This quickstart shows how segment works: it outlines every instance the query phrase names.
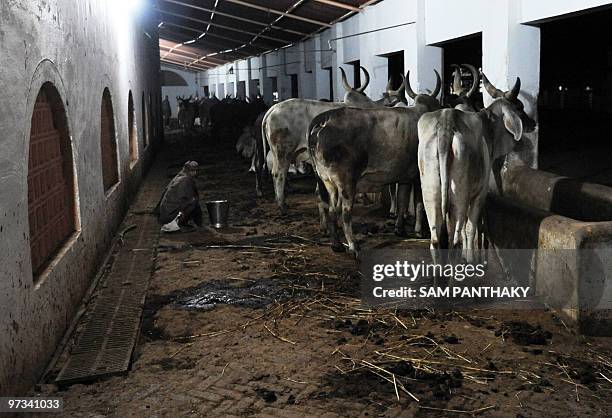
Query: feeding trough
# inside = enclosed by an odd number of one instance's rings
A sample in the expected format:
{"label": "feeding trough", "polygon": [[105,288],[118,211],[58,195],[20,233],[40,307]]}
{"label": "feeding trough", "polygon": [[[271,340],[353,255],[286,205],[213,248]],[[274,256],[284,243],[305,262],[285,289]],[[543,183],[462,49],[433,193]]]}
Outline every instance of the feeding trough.
{"label": "feeding trough", "polygon": [[223,228],[227,226],[227,222],[229,210],[229,200],[216,200],[206,202],[206,205],[209,216],[210,222],[213,227],[218,229]]}

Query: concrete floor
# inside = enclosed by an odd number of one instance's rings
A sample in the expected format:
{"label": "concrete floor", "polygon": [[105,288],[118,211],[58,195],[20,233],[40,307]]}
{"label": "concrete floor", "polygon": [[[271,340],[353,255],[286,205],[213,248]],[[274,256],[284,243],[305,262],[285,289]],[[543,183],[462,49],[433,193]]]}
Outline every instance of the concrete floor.
{"label": "concrete floor", "polygon": [[[331,253],[327,239],[319,234],[315,198],[307,191],[312,182],[295,183],[303,192],[289,195],[289,215],[280,217],[271,198],[271,186],[265,199],[255,199],[253,175],[247,172],[249,164],[235,156],[231,145],[208,139],[175,137],[160,153],[123,225],[138,225],[152,208],[165,184],[188,158],[201,162],[205,172],[198,182],[202,200],[228,198],[231,202],[230,227],[219,232],[208,228],[195,232],[161,236],[144,312],[143,327],[130,373],[61,389],[49,384],[39,387],[36,393],[64,397],[65,415],[76,416],[365,416],[449,416],[471,414],[487,416],[610,416],[612,412],[612,339],[579,336],[551,311],[479,311],[449,312],[430,310],[397,311],[364,308],[360,302],[356,262],[349,255]],[[427,241],[395,238],[391,224],[375,206],[358,206],[356,224],[367,247],[410,248],[427,246]],[[543,344],[525,345],[505,332],[511,320],[538,326],[550,333]]]}

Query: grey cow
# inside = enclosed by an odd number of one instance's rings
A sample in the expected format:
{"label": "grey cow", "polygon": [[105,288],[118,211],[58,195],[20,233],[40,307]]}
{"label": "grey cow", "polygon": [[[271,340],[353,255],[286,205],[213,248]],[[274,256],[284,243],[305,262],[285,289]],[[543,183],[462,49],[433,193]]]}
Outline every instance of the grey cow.
{"label": "grey cow", "polygon": [[255,173],[256,183],[256,194],[259,198],[263,196],[263,178],[265,174],[265,157],[266,151],[263,147],[263,142],[261,138],[261,126],[265,113],[261,113],[258,117],[253,125],[245,126],[242,134],[239,138],[236,145],[236,151],[243,157],[251,160],[251,166],[249,170]]}
{"label": "grey cow", "polygon": [[[405,235],[404,216],[407,210],[410,188],[418,179],[417,158],[418,139],[417,134],[417,124],[421,115],[440,108],[437,96],[441,89],[441,78],[436,70],[437,86],[432,94],[415,94],[410,85],[409,72],[405,79],[405,89],[415,101],[414,106],[407,108],[385,108],[375,109],[345,108],[335,109],[318,115],[312,122],[309,129],[309,149],[319,184],[320,202],[320,211],[328,221],[333,251],[344,251],[344,247],[338,239],[337,222],[340,212],[344,232],[349,249],[358,255],[359,248],[354,238],[352,228],[352,211],[356,193],[361,192],[380,192],[385,185],[399,183],[398,202],[398,214],[396,222],[396,234]],[[417,228],[421,227],[422,207],[417,213]],[[420,191],[415,191],[415,195],[420,195]]]}
{"label": "grey cow", "polygon": [[[488,93],[495,99],[487,108],[477,112],[468,112],[457,109],[446,109],[426,114],[418,122],[419,136],[418,157],[425,209],[431,232],[431,249],[463,247],[465,258],[470,262],[474,260],[473,248],[476,232],[488,191],[488,187],[492,164],[498,158],[506,155],[512,151],[524,132],[532,132],[536,126],[536,122],[525,113],[523,104],[518,98],[521,84],[519,79],[510,91],[504,92],[494,87],[482,73],[483,84]],[[444,231],[448,237],[448,242],[443,241]]]}
{"label": "grey cow", "polygon": [[[288,170],[292,163],[298,166],[310,161],[307,137],[309,126],[314,117],[326,111],[343,107],[348,105],[371,108],[397,103],[401,99],[397,95],[403,96],[403,90],[389,91],[382,101],[374,101],[370,99],[357,89],[350,87],[347,82],[347,87],[359,95],[359,103],[351,102],[339,103],[300,99],[290,99],[277,104],[270,108],[264,117],[262,124],[262,133],[263,149],[270,149],[272,165],[270,169],[273,178],[276,201],[282,214],[286,212],[285,195],[285,186]],[[357,95],[353,94],[348,97],[354,97]]]}

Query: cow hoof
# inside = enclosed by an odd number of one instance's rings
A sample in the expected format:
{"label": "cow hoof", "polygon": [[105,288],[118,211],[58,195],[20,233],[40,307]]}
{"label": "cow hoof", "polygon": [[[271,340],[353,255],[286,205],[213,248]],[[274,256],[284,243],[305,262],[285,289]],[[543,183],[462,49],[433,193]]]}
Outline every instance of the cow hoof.
{"label": "cow hoof", "polygon": [[403,228],[398,228],[396,227],[394,231],[394,232],[396,236],[404,238],[407,237],[407,234],[405,229]]}
{"label": "cow hoof", "polygon": [[345,246],[341,243],[335,243],[331,245],[332,251],[336,253],[342,253],[346,252],[346,250]]}
{"label": "cow hoof", "polygon": [[262,198],[263,197],[263,193],[261,191],[257,191],[256,194],[256,195],[258,198]]}
{"label": "cow hoof", "polygon": [[281,205],[283,206],[279,206],[279,210],[280,214],[281,215],[283,216],[287,214],[287,206],[285,205]]}
{"label": "cow hoof", "polygon": [[423,235],[422,231],[415,231],[415,236],[420,239],[423,238],[424,238],[424,233]]}

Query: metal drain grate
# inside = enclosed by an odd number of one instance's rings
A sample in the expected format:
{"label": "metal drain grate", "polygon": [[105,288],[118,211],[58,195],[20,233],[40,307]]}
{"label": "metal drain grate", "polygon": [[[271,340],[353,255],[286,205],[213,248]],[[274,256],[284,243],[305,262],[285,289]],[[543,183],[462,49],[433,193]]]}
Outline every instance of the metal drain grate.
{"label": "metal drain grate", "polygon": [[145,215],[138,226],[138,235],[126,242],[115,258],[110,272],[99,285],[91,303],[92,308],[81,320],[79,327],[81,331],[75,343],[70,349],[70,353],[55,382],[60,385],[87,381],[106,376],[128,372],[133,351],[139,334],[142,311],[154,261],[155,250],[159,235],[159,228],[154,218]]}

